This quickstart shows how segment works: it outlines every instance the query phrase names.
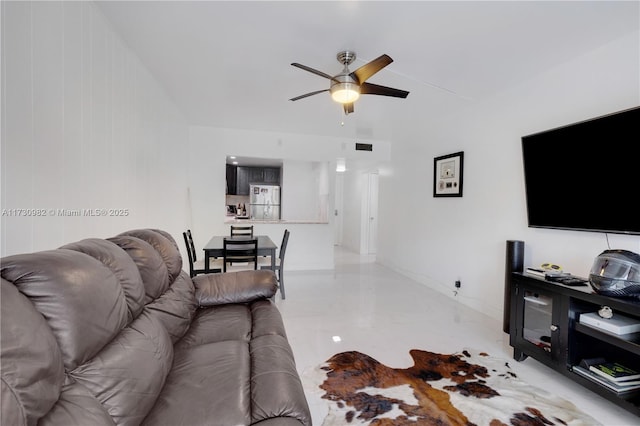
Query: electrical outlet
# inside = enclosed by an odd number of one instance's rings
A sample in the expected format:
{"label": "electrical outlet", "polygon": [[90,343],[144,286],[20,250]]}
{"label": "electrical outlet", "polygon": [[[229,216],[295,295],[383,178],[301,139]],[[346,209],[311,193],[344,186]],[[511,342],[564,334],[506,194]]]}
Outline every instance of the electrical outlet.
{"label": "electrical outlet", "polygon": [[456,288],[460,288],[461,286],[461,282],[460,280],[456,280],[455,282],[455,286]]}

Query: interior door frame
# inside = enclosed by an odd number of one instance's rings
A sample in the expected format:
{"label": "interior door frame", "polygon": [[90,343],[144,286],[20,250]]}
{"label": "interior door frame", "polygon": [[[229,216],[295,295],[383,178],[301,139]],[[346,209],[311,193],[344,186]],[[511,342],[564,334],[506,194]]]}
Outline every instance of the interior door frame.
{"label": "interior door frame", "polygon": [[363,204],[361,220],[361,254],[373,255],[377,253],[378,219],[378,202],[379,176],[378,172],[369,172],[365,174],[365,191],[363,191]]}
{"label": "interior door frame", "polygon": [[344,205],[344,173],[340,173],[336,172],[335,183],[334,215],[333,219],[334,223],[334,245],[341,246],[343,242],[343,235],[344,217],[343,213]]}

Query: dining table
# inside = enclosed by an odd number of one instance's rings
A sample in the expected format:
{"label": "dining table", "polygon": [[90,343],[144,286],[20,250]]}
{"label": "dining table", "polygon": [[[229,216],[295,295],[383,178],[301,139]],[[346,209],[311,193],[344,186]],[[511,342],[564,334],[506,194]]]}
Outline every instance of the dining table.
{"label": "dining table", "polygon": [[[208,271],[210,268],[210,258],[224,258],[224,250],[223,245],[224,239],[239,240],[245,240],[252,237],[240,236],[219,235],[217,236],[213,236],[204,247],[204,269]],[[258,256],[270,256],[271,265],[271,269],[275,271],[276,253],[277,246],[268,235],[258,235],[253,237],[257,239]]]}

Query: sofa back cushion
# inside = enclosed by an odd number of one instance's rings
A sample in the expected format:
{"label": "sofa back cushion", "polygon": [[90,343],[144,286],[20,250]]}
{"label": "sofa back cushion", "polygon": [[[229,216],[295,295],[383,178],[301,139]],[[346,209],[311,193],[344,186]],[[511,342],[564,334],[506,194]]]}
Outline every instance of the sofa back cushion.
{"label": "sofa back cushion", "polygon": [[144,305],[144,286],[139,272],[135,264],[130,258],[125,251],[106,240],[94,238],[90,238],[63,246],[60,248],[72,250],[84,253],[94,258],[111,270],[118,280],[124,294],[127,306],[127,323],[129,323],[142,312]]}
{"label": "sofa back cushion", "polygon": [[145,305],[162,295],[169,287],[170,283],[168,271],[159,253],[148,243],[138,238],[131,236],[122,235],[107,239],[107,241],[111,242],[123,249],[134,263],[140,274],[145,294],[144,301]]}
{"label": "sofa back cushion", "polygon": [[1,284],[0,303],[1,320],[0,345],[2,360],[0,391],[1,396],[0,425],[33,425],[51,409],[58,399],[64,379],[64,370],[61,353],[52,330],[48,327],[45,319],[35,308],[32,302],[7,280],[2,279]]}
{"label": "sofa back cushion", "polygon": [[151,245],[161,258],[167,271],[170,282],[173,282],[182,271],[182,260],[178,246],[172,236],[164,231],[156,229],[138,229],[121,233],[117,236],[132,236],[144,241]]}
{"label": "sofa back cushion", "polygon": [[170,234],[160,230],[150,229],[137,229],[120,234],[108,240],[125,250],[136,265],[140,272],[145,291],[145,309],[158,318],[168,332],[175,344],[187,331],[195,314],[198,305],[196,300],[194,284],[188,274],[182,270],[182,261],[179,249],[175,241]]}
{"label": "sofa back cushion", "polygon": [[20,292],[27,296],[36,309],[46,320],[58,343],[65,368],[68,372],[92,358],[127,325],[128,310],[124,292],[117,277],[98,260],[83,253],[64,249],[59,249],[29,254],[12,256],[4,259],[2,265],[2,277],[13,283]]}

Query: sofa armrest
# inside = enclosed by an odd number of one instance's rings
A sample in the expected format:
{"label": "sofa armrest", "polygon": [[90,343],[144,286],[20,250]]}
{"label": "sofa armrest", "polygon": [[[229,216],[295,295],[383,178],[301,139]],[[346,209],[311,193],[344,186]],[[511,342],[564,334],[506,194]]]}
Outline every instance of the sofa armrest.
{"label": "sofa armrest", "polygon": [[278,288],[276,274],[271,270],[249,270],[234,272],[205,274],[194,277],[193,280],[196,290],[196,298],[200,306],[209,306],[233,303],[244,303],[259,299],[270,298],[274,296]]}

